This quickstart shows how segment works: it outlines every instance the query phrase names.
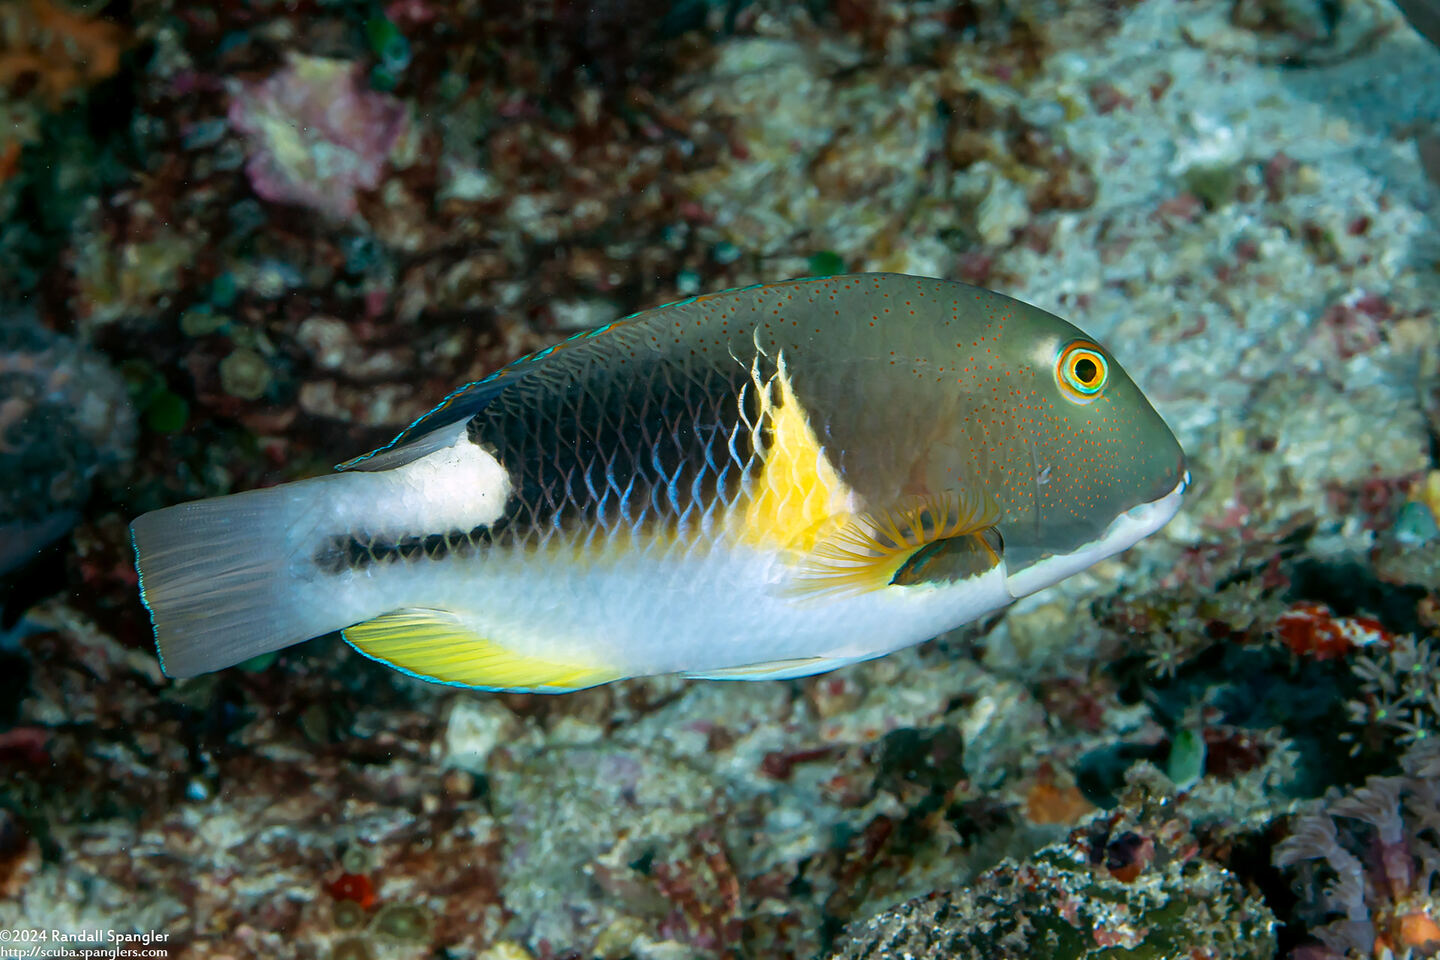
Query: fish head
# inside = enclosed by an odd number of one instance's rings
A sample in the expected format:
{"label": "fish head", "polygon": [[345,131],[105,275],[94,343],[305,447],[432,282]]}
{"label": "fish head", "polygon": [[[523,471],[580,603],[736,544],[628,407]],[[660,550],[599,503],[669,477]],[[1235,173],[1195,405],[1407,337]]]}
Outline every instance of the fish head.
{"label": "fish head", "polygon": [[957,453],[969,457],[972,477],[999,509],[998,531],[1003,539],[1008,591],[1016,598],[1035,592],[1127,548],[1166,524],[1178,509],[1189,481],[1185,455],[1174,434],[1109,350],[1062,318],[1006,298],[1004,311],[995,315],[984,351],[986,375],[969,382],[960,407],[965,423]]}

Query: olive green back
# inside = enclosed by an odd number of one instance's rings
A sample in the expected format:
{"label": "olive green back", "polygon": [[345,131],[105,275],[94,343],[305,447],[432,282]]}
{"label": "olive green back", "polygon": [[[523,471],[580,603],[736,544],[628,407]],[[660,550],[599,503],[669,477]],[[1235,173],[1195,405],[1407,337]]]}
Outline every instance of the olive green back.
{"label": "olive green back", "polygon": [[795,388],[820,439],[847,482],[873,505],[959,488],[981,489],[999,500],[1008,563],[1012,572],[1051,553],[1067,553],[1099,536],[1118,514],[1172,491],[1184,470],[1183,453],[1170,430],[1108,350],[1108,379],[1099,395],[1085,403],[1070,398],[1057,382],[1056,359],[1062,347],[1087,335],[1062,319],[1003,295],[960,283],[887,273],[794,281],[734,291],[670,307],[647,322],[658,346],[672,330],[670,348],[701,350],[722,365],[733,355],[746,362],[759,350],[769,359],[784,354]]}

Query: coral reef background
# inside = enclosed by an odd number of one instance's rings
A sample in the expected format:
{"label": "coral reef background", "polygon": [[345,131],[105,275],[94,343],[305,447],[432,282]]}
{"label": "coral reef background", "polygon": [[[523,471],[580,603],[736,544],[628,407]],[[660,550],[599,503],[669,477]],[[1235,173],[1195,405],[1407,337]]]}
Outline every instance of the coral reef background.
{"label": "coral reef background", "polygon": [[[0,11],[0,930],[164,932],[169,957],[577,958],[1135,956],[1324,958],[1439,953],[1440,629],[1439,53],[1388,0],[624,0],[487,5],[476,0],[236,2],[5,0]],[[837,270],[894,270],[980,282],[1064,315],[1113,346],[1189,450],[1196,483],[1182,513],[1163,533],[994,619],[893,656],[804,681],[731,685],[643,679],[559,698],[464,693],[411,681],[321,640],[221,674],[176,684],[159,675],[131,564],[127,521],[152,507],[317,473],[384,440],[458,384],[574,332],[691,292]],[[1404,3],[1423,31],[1431,7]]]}

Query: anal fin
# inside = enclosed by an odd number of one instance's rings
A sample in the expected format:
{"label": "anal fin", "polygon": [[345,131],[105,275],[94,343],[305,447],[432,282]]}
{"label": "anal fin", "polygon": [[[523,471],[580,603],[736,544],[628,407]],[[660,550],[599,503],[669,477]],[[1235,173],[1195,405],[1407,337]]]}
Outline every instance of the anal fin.
{"label": "anal fin", "polygon": [[401,609],[346,628],[341,633],[348,644],[367,657],[421,679],[478,689],[551,693],[566,692],[609,682],[621,678],[619,671],[594,663],[565,662],[528,655],[481,635],[476,627],[450,611],[429,609]]}
{"label": "anal fin", "polygon": [[809,657],[763,662],[728,668],[724,668],[698,673],[685,673],[686,678],[712,680],[746,680],[750,681],[791,679],[826,672],[856,662],[861,658],[849,657],[828,658],[824,657]]}

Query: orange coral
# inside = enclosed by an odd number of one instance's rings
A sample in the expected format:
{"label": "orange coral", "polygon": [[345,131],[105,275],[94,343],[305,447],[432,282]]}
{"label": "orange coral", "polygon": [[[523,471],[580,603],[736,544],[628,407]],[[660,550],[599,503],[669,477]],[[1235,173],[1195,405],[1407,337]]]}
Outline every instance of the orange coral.
{"label": "orange coral", "polygon": [[1328,606],[1322,603],[1303,601],[1293,604],[1276,618],[1275,632],[1284,644],[1297,654],[1319,660],[1326,660],[1345,656],[1356,648],[1375,643],[1391,644],[1394,640],[1377,620],[1367,617],[1335,617]]}
{"label": "orange coral", "polygon": [[1096,808],[1074,786],[1058,787],[1050,777],[1043,774],[1028,792],[1025,805],[1025,815],[1034,824],[1073,824]]}
{"label": "orange coral", "polygon": [[21,144],[17,141],[10,141],[0,148],[0,183],[5,182],[18,171],[21,152]]}
{"label": "orange coral", "polygon": [[367,875],[345,873],[328,886],[329,892],[335,899],[353,901],[366,910],[372,909],[376,901],[376,896],[372,882]]}
{"label": "orange coral", "polygon": [[128,34],[116,24],[78,13],[51,0],[29,0],[0,7],[0,86],[12,94],[35,92],[51,109],[60,106],[68,95],[115,74],[119,68],[121,55],[129,42]]}
{"label": "orange coral", "polygon": [[1398,938],[1403,947],[1424,948],[1440,941],[1440,926],[1424,912],[1420,911],[1401,917],[1398,922]]}

